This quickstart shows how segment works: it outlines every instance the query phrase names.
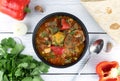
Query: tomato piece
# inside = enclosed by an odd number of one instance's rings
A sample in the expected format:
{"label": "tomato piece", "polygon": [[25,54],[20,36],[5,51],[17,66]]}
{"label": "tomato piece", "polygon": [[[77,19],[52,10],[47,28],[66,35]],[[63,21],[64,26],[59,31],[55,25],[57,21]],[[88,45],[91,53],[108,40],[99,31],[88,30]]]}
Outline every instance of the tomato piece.
{"label": "tomato piece", "polygon": [[64,50],[64,48],[63,47],[55,46],[51,46],[51,50],[55,53],[54,54],[58,55],[62,55]]}
{"label": "tomato piece", "polygon": [[62,27],[61,30],[66,30],[70,28],[69,22],[68,24],[65,19],[61,19],[61,23]]}

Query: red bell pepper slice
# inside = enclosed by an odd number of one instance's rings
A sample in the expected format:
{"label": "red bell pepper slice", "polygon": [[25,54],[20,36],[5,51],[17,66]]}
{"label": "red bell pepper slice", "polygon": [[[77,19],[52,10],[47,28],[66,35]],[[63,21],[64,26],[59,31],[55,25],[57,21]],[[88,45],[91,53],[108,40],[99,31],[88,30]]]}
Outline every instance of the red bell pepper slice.
{"label": "red bell pepper slice", "polygon": [[[118,62],[114,61],[111,62],[107,61],[102,61],[104,62],[100,62],[96,67],[96,72],[99,76],[99,81],[120,81],[120,78],[118,74],[116,75],[118,76],[112,77],[114,76],[110,76],[112,72],[112,69],[116,69],[117,70],[119,66]],[[116,73],[117,73],[117,72],[116,71]]]}
{"label": "red bell pepper slice", "polygon": [[58,55],[62,55],[64,50],[64,48],[63,47],[55,46],[51,46],[51,50],[55,53],[54,54]]}
{"label": "red bell pepper slice", "polygon": [[61,19],[61,26],[62,24],[61,30],[66,30],[70,28],[69,22],[68,24],[65,19]]}
{"label": "red bell pepper slice", "polygon": [[[6,14],[10,16],[13,18],[17,19],[17,20],[21,20],[24,19],[25,15],[26,15],[26,12],[25,12],[26,8],[28,8],[28,6],[30,2],[30,0],[0,0],[0,12],[4,13],[4,14]],[[28,10],[28,9],[27,9]]]}

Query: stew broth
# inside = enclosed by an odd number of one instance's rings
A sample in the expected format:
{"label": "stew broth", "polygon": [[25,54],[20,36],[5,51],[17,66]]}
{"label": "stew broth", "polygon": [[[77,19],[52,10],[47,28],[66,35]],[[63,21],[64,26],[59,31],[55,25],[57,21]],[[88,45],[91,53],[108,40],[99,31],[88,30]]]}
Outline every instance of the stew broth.
{"label": "stew broth", "polygon": [[84,41],[86,40],[85,37],[84,33],[80,25],[73,19],[67,16],[55,16],[53,17],[52,17],[46,20],[38,29],[36,33],[35,43],[38,51],[41,56],[44,57],[45,60],[52,64],[60,66],[63,65],[69,64],[74,62],[78,60],[78,59],[81,55],[83,51],[84,47],[85,49],[85,45]]}

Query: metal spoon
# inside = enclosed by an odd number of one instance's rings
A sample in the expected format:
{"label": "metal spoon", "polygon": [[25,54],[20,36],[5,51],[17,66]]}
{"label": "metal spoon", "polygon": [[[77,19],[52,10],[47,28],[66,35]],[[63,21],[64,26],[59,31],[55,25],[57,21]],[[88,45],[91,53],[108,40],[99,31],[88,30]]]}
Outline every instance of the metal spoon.
{"label": "metal spoon", "polygon": [[104,43],[103,39],[99,39],[95,41],[90,45],[90,53],[94,53],[99,54],[103,47]]}
{"label": "metal spoon", "polygon": [[80,81],[78,80],[77,80],[79,76],[80,78],[81,72],[82,70],[89,60],[93,54],[99,54],[101,51],[103,47],[104,43],[103,39],[98,39],[91,44],[89,49],[90,53],[86,61],[84,67],[83,65],[82,69],[79,69],[78,73],[79,74],[75,76],[72,81]]}

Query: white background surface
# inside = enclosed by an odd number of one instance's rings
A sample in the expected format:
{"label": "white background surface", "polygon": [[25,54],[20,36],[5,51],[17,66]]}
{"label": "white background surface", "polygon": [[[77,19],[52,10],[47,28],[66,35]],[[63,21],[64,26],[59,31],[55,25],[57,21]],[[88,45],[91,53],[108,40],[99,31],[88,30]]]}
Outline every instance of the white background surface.
{"label": "white background surface", "polygon": [[[104,60],[112,61],[114,60],[119,62],[120,64],[120,59],[119,61],[120,56],[119,53],[120,55],[119,49],[120,49],[119,45],[112,40],[97,24],[91,16],[84,7],[80,4],[80,0],[31,0],[31,2],[29,6],[31,10],[31,13],[27,14],[27,15],[24,20],[20,21],[18,21],[4,14],[0,13],[0,39],[7,37],[15,37],[15,35],[13,33],[13,27],[16,22],[21,22],[25,23],[28,27],[28,31],[26,35],[18,37],[22,40],[22,41],[26,48],[25,49],[23,53],[31,55],[38,60],[39,60],[34,51],[32,45],[32,34],[35,27],[38,22],[44,17],[48,14],[56,12],[65,12],[70,13],[74,15],[80,19],[85,25],[89,33],[89,37],[90,39],[89,43],[91,44],[94,40],[101,38],[104,39],[105,43],[109,41],[113,43],[114,46],[111,52],[109,53],[105,53],[105,46],[101,53],[98,55],[92,56],[92,57],[82,71],[82,75],[79,78],[80,81],[98,81],[99,78],[98,77],[96,74],[95,69],[96,64]],[[42,76],[45,81],[72,81],[73,77],[77,75],[79,67],[80,68],[82,68],[86,60],[88,53],[89,55],[89,48],[82,60],[76,64],[68,68],[61,69],[59,68],[55,68],[51,67],[48,74],[43,74]],[[40,5],[43,7],[44,11],[44,13],[35,12],[34,8],[36,5]]]}

